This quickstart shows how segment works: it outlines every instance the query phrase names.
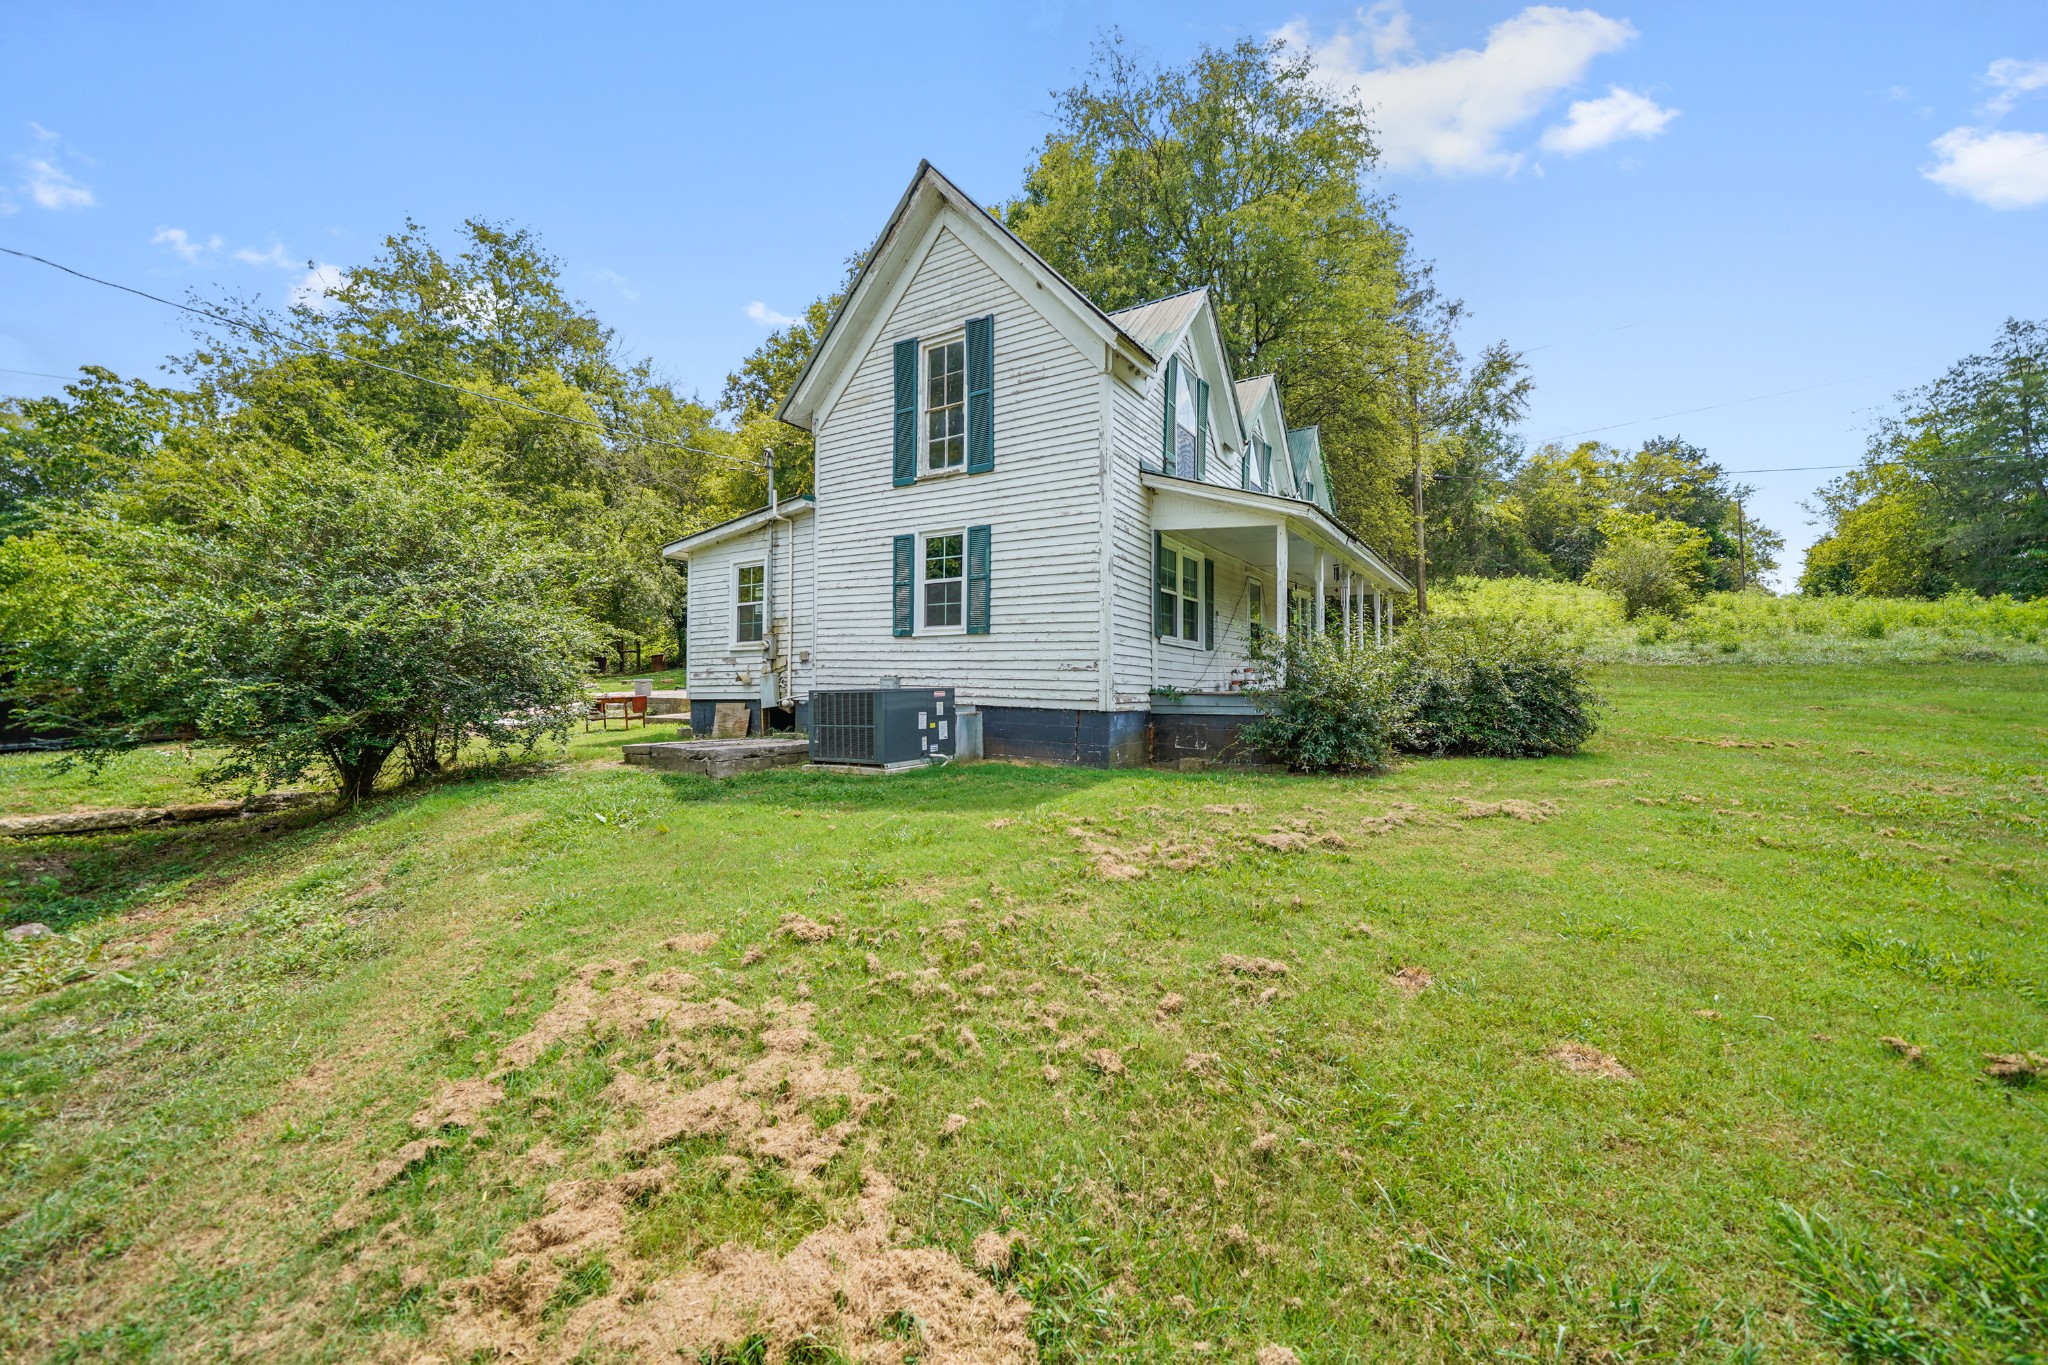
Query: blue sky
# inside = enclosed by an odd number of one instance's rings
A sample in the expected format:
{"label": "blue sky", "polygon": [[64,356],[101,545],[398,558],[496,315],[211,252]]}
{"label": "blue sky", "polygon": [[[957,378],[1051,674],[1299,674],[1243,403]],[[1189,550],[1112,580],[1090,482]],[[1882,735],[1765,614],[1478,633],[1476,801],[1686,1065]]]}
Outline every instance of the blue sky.
{"label": "blue sky", "polygon": [[[1050,91],[1072,80],[1100,28],[1113,23],[1163,62],[1242,36],[1283,33],[1314,48],[1324,80],[1375,109],[1386,153],[1378,180],[1448,290],[1469,303],[1473,344],[1501,336],[1527,352],[1538,388],[1526,435],[1635,442],[1658,432],[1684,434],[1735,470],[1849,464],[1890,394],[1985,346],[2004,316],[2048,317],[2048,9],[2035,0],[1954,0],[1941,4],[1456,3],[1392,5],[1033,3],[998,6],[366,5],[9,2],[0,34],[0,242],[156,292],[257,292],[277,301],[366,256],[408,215],[439,231],[472,214],[534,226],[626,346],[708,397],[775,319],[837,282],[843,260],[875,234],[920,156],[990,202],[1010,194],[1049,123]],[[41,393],[82,362],[148,375],[187,339],[170,311],[0,257],[0,393]],[[1755,513],[1803,546],[1813,533],[1797,505],[1827,472],[1757,473]]]}

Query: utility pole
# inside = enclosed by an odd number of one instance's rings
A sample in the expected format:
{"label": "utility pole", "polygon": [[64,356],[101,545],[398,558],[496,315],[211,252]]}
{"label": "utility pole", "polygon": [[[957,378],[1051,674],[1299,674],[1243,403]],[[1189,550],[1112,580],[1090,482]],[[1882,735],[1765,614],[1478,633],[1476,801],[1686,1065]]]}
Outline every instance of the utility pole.
{"label": "utility pole", "polygon": [[1739,580],[1738,591],[1747,590],[1746,518],[1742,501],[1738,499],[1737,507],[1738,517]]}
{"label": "utility pole", "polygon": [[1420,418],[1419,407],[1412,393],[1409,398],[1411,451],[1414,459],[1414,498],[1417,617],[1426,617],[1428,613],[1426,581],[1426,544],[1423,457],[1419,426]]}

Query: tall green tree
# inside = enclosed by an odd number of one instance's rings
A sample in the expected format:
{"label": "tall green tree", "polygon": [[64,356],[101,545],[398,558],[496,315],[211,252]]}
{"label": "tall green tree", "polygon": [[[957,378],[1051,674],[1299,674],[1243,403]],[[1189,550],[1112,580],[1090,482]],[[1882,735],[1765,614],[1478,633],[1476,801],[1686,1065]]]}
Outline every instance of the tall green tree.
{"label": "tall green tree", "polygon": [[280,317],[240,307],[231,326],[210,327],[183,364],[210,419],[238,435],[257,435],[288,449],[312,451],[359,427],[376,432],[381,447],[401,463],[466,468],[527,509],[554,540],[579,558],[589,606],[614,643],[668,637],[682,581],[658,555],[661,543],[730,514],[722,456],[735,442],[708,407],[657,379],[649,363],[623,358],[610,329],[565,291],[560,263],[526,230],[470,219],[447,251],[410,220],[371,260],[348,269],[330,295],[300,302]]}
{"label": "tall green tree", "polygon": [[1855,591],[1885,595],[1932,596],[1953,587],[2032,598],[2048,595],[2048,323],[2008,318],[1987,353],[1965,357],[1933,383],[1899,395],[1899,408],[1873,431],[1862,466],[1822,489],[1814,505],[1829,531],[1809,552],[1805,583],[1810,591]]}
{"label": "tall green tree", "polygon": [[81,368],[81,378],[66,384],[62,396],[0,399],[0,537],[31,532],[44,523],[51,512],[78,504],[129,481],[184,417],[187,395],[138,380],[124,380],[108,369],[89,365]]}
{"label": "tall green tree", "polygon": [[1415,282],[1407,238],[1364,184],[1376,154],[1366,115],[1315,81],[1308,55],[1276,41],[1205,47],[1182,66],[1150,69],[1114,34],[1100,43],[1082,80],[1055,95],[1055,124],[1026,173],[1022,192],[999,210],[1005,222],[1084,292],[1110,310],[1201,286],[1211,288],[1225,341],[1239,374],[1278,373],[1292,422],[1320,426],[1336,505],[1367,536],[1382,544],[1410,540],[1413,451],[1383,375],[1398,356],[1422,357],[1401,333],[1404,296]]}

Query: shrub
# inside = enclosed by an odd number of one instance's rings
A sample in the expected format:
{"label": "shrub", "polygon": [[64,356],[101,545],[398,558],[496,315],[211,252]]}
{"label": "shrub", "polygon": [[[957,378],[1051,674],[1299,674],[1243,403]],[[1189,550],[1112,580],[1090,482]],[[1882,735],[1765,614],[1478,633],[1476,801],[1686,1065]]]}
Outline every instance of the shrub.
{"label": "shrub", "polygon": [[1267,683],[1252,693],[1265,713],[1247,729],[1245,740],[1291,770],[1371,772],[1385,768],[1396,751],[1510,757],[1543,756],[1576,752],[1595,731],[1597,704],[1582,655],[1557,633],[1523,623],[1475,617],[1435,617],[1408,627],[1391,648],[1348,651],[1305,632],[1256,648]]}
{"label": "shrub", "polygon": [[1254,640],[1254,657],[1267,682],[1252,692],[1265,714],[1245,729],[1246,741],[1289,770],[1307,772],[1375,772],[1386,768],[1405,733],[1413,707],[1404,690],[1398,656],[1393,651],[1373,649],[1346,651],[1336,642],[1303,630],[1280,640],[1267,634]]}
{"label": "shrub", "polygon": [[1698,596],[1706,571],[1704,535],[1696,529],[1674,521],[1645,514],[1615,514],[1602,523],[1608,539],[1592,564],[1586,581],[1620,597],[1627,620],[1651,610],[1673,616],[1681,615]]}
{"label": "shrub", "polygon": [[1575,753],[1596,729],[1597,704],[1584,655],[1553,632],[1521,622],[1473,617],[1439,616],[1412,624],[1397,640],[1394,650],[1400,686],[1414,707],[1399,747],[1418,753],[1526,757]]}
{"label": "shrub", "polygon": [[[331,772],[347,801],[369,794],[388,759],[399,755],[418,773],[473,736],[500,753],[566,731],[593,638],[560,562],[504,500],[453,469],[398,469],[375,459],[285,455],[224,473],[200,515],[154,522],[97,507],[64,514],[45,532],[0,552],[0,620],[15,638],[16,693],[38,723],[73,727],[89,760],[167,731],[189,730],[226,753],[206,779],[274,785]],[[96,587],[91,595],[69,594],[62,574]],[[63,610],[38,618],[33,604],[55,598]]]}

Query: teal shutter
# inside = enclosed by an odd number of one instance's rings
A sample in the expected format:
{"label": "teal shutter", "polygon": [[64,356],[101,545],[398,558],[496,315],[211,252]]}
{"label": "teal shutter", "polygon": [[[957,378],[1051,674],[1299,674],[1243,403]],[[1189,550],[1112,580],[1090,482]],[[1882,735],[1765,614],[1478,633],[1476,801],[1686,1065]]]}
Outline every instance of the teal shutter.
{"label": "teal shutter", "polygon": [[1250,490],[1252,486],[1251,481],[1252,464],[1255,445],[1255,439],[1248,439],[1243,449],[1241,460],[1240,481],[1240,488]]}
{"label": "teal shutter", "polygon": [[1198,377],[1195,381],[1196,413],[1196,438],[1193,477],[1198,480],[1206,480],[1206,457],[1209,427],[1209,383]]}
{"label": "teal shutter", "polygon": [[967,453],[965,466],[969,472],[985,472],[993,469],[993,314],[968,320],[965,325]]}
{"label": "teal shutter", "polygon": [[991,529],[987,524],[966,527],[966,634],[984,635],[989,634]]}
{"label": "teal shutter", "polygon": [[898,487],[913,484],[916,478],[916,432],[919,344],[915,337],[897,341],[894,348],[894,421],[893,484]]}
{"label": "teal shutter", "polygon": [[899,535],[894,538],[893,555],[893,636],[908,637],[913,634],[914,608],[914,588],[913,579],[915,552],[915,537],[911,535]]}
{"label": "teal shutter", "polygon": [[1204,630],[1203,648],[1210,650],[1215,650],[1215,564],[1213,560],[1205,558],[1203,562]]}
{"label": "teal shutter", "polygon": [[1175,473],[1175,438],[1177,357],[1169,357],[1164,376],[1163,388],[1164,396],[1164,420],[1162,444],[1161,471],[1170,475]]}
{"label": "teal shutter", "polygon": [[1177,587],[1177,571],[1166,567],[1162,533],[1154,532],[1155,566],[1155,636],[1165,636],[1171,627],[1175,608],[1173,595]]}

